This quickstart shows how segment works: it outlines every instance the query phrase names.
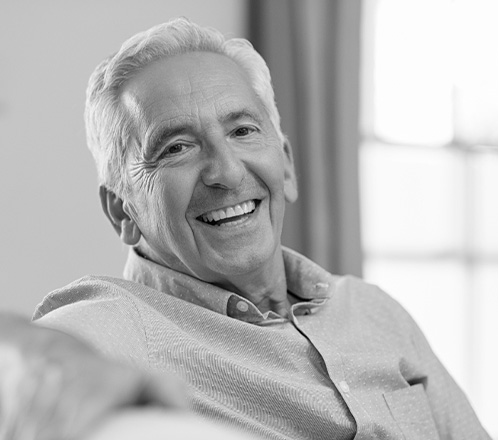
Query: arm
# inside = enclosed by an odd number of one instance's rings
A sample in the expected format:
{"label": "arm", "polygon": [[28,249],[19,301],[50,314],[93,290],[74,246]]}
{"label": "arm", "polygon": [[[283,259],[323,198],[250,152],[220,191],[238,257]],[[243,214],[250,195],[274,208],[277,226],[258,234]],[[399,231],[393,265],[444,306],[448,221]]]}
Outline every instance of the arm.
{"label": "arm", "polygon": [[83,434],[97,422],[124,407],[147,404],[175,408],[183,406],[185,394],[177,381],[166,375],[153,376],[116,362],[105,359],[84,343],[59,331],[34,326],[26,319],[0,312],[0,439],[22,440],[35,439],[73,439]]}
{"label": "arm", "polygon": [[413,340],[422,363],[427,368],[427,375],[426,392],[435,422],[442,439],[461,440],[473,439],[491,440],[490,436],[484,430],[467,397],[432,350],[425,336],[409,315],[407,319],[412,328]]}

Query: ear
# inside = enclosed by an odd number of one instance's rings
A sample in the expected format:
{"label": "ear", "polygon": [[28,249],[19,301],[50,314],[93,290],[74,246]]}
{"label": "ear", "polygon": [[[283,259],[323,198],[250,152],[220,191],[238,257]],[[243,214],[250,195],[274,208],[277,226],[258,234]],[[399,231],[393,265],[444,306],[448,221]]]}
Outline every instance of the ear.
{"label": "ear", "polygon": [[126,206],[122,199],[102,185],[99,189],[99,192],[102,208],[105,214],[110,221],[113,227],[124,243],[132,246],[137,244],[141,238],[141,234],[140,230],[135,222],[127,212]]}
{"label": "ear", "polygon": [[298,194],[297,181],[295,171],[291,144],[287,138],[285,138],[283,148],[284,146],[284,192],[285,198],[288,203],[292,203],[297,200]]}

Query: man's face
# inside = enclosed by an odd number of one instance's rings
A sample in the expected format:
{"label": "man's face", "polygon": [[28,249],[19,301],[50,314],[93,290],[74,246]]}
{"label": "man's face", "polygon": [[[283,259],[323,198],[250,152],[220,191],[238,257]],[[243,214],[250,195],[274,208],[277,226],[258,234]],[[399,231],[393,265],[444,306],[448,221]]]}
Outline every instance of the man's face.
{"label": "man's face", "polygon": [[286,198],[292,202],[296,196],[294,174],[289,147],[280,141],[259,98],[255,94],[244,71],[228,57],[215,53],[194,52],[155,62],[138,73],[123,89],[122,103],[138,124],[135,140],[141,152],[138,158],[128,157],[127,168],[131,185],[131,194],[126,201],[134,213],[132,217],[144,238],[141,249],[148,259],[212,283],[221,282],[226,277],[251,273],[272,260],[280,250],[280,239]]}

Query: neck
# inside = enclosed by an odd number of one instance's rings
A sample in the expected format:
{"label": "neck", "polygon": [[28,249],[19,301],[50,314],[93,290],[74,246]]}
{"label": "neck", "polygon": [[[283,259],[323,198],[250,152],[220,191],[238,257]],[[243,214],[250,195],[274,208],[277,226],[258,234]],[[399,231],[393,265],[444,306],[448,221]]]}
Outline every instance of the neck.
{"label": "neck", "polygon": [[282,252],[280,246],[272,261],[249,273],[234,277],[215,284],[225,289],[236,293],[252,302],[263,313],[271,310],[285,317],[287,316],[290,306],[287,296],[287,286],[285,269]]}
{"label": "neck", "polygon": [[173,257],[170,262],[159,258],[154,258],[155,254],[150,255],[150,248],[144,249],[136,248],[137,252],[143,257],[169,268],[184,273],[232,292],[236,293],[252,302],[263,313],[273,311],[287,318],[290,307],[287,295],[287,284],[282,250],[280,244],[269,261],[266,262],[255,269],[245,273],[239,273],[232,275],[226,275],[220,278],[218,274],[202,274],[202,276],[181,263],[178,259]]}

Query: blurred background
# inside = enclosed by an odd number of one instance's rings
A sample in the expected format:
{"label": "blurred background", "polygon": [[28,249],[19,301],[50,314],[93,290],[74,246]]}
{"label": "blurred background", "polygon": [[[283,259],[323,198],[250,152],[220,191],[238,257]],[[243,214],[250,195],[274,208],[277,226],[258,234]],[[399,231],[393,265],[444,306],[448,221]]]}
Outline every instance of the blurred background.
{"label": "blurred background", "polygon": [[385,289],[412,313],[441,359],[467,393],[486,428],[498,440],[498,341],[498,123],[498,25],[498,0],[157,0],[131,1],[3,0],[0,9],[0,241],[0,308],[29,315],[45,294],[88,273],[120,276],[127,252],[101,213],[95,170],[85,143],[83,112],[86,81],[95,66],[132,34],[179,15],[221,30],[225,35],[247,37],[265,57],[272,71],[283,127],[295,149],[301,199],[288,209],[283,242],[307,255],[334,273],[359,275]]}

